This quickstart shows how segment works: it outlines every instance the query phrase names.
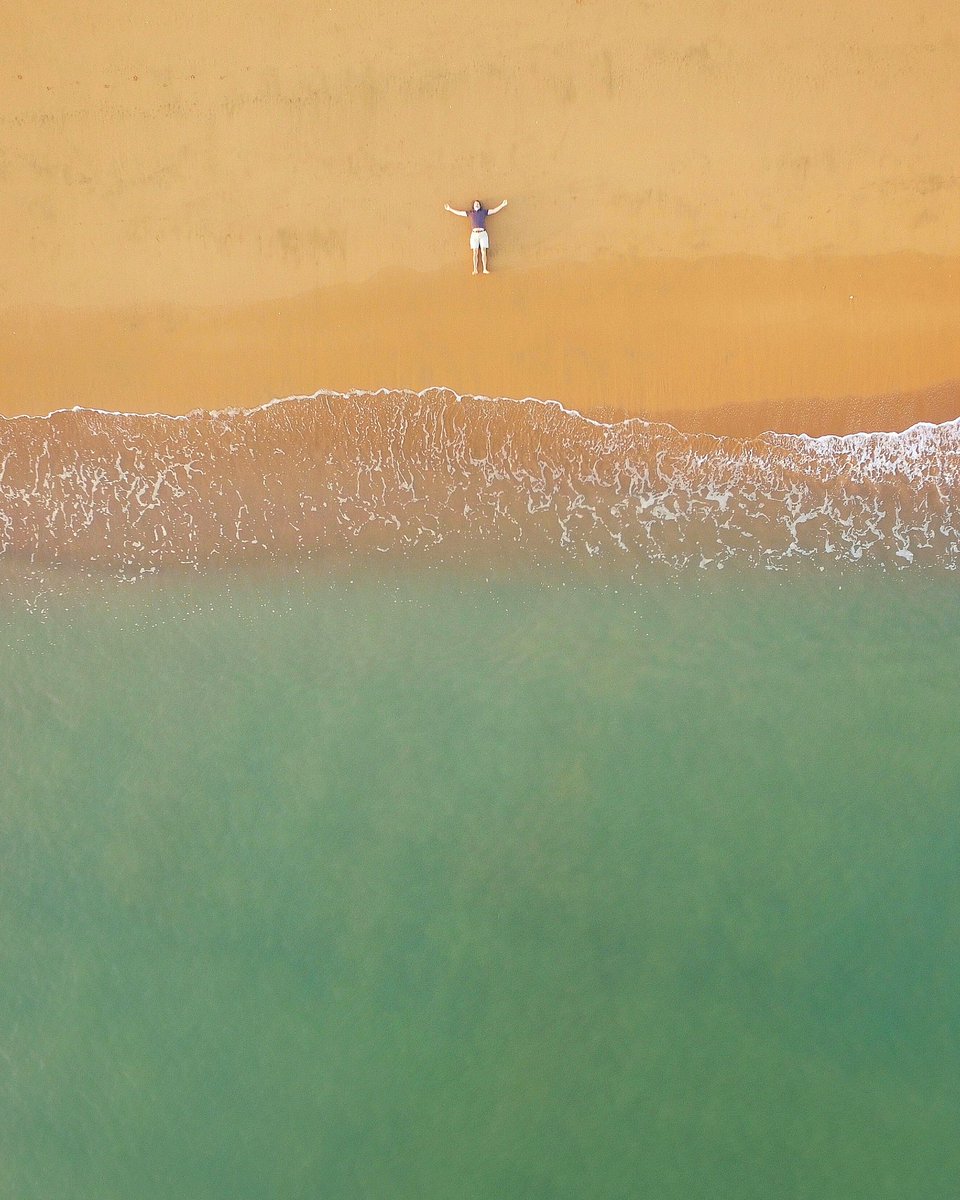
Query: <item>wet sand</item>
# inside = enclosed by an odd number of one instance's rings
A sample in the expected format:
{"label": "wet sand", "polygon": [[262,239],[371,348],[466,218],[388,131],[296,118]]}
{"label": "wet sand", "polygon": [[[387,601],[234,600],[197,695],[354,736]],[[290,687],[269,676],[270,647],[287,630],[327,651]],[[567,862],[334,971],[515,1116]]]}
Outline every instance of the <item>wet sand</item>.
{"label": "wet sand", "polygon": [[335,390],[448,386],[462,393],[547,398],[604,418],[631,415],[668,420],[681,428],[747,436],[769,429],[816,434],[903,428],[919,420],[940,421],[960,416],[960,264],[957,260],[905,254],[869,258],[628,260],[523,269],[491,257],[492,275],[472,277],[465,250],[459,266],[434,272],[384,271],[363,284],[331,286],[288,300],[232,307],[189,308],[170,305],[78,310],[36,308],[0,315],[0,339],[5,351],[0,383],[0,413],[43,413],[76,405],[122,411],[180,413],[198,408],[251,407],[281,396]]}

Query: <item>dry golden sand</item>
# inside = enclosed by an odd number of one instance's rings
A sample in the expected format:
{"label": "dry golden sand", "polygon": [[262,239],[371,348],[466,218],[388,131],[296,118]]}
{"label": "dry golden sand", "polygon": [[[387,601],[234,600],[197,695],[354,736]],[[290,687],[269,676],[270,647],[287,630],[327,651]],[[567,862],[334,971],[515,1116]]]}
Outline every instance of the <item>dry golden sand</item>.
{"label": "dry golden sand", "polygon": [[[262,4],[260,0],[100,0],[95,10],[37,0],[7,20],[0,88],[0,413],[33,412],[75,404],[170,411],[240,404],[321,388],[450,386],[462,391],[550,397],[593,410],[634,412],[743,431],[793,421],[815,430],[953,416],[947,391],[916,394],[960,378],[957,289],[960,272],[960,13],[954,0],[852,0],[814,7],[800,0],[694,0],[679,6],[628,0],[491,0],[476,12],[453,0]],[[496,274],[474,281],[466,262],[466,223],[443,212],[443,202],[466,207],[474,196],[511,205],[491,220]],[[894,397],[850,406],[844,397]]]}

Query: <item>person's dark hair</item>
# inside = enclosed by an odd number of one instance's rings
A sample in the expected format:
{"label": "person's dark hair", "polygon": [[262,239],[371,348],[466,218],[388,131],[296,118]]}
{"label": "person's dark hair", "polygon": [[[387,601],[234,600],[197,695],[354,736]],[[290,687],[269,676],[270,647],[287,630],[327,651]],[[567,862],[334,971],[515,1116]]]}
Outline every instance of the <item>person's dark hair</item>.
{"label": "person's dark hair", "polygon": [[482,202],[476,199],[475,199],[473,203],[474,205],[478,205],[481,209],[483,207]]}

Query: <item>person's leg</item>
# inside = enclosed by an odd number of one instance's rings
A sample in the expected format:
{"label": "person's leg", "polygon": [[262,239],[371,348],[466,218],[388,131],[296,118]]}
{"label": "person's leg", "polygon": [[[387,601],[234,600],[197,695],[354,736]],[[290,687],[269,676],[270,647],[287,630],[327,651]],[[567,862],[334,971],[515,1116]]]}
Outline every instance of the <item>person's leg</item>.
{"label": "person's leg", "polygon": [[489,273],[487,265],[487,247],[482,245],[481,249],[481,253],[483,269],[483,273]]}

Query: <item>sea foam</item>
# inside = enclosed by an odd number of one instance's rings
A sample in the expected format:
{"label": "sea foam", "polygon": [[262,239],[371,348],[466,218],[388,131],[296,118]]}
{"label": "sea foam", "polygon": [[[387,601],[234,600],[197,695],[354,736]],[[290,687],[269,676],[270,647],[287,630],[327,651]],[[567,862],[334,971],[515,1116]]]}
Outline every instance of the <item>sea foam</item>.
{"label": "sea foam", "polygon": [[918,424],[903,432],[821,437],[772,433],[749,439],[694,435],[637,418],[605,423],[547,400],[481,397],[435,387],[418,393],[386,390],[288,397],[252,410],[197,411],[182,417],[73,409],[0,421],[0,554],[9,561],[75,563],[134,572],[169,564],[390,556],[449,563],[501,558],[592,563],[630,572],[646,562],[677,568],[716,568],[732,562],[775,568],[794,562],[872,562],[901,567],[919,563],[954,568],[960,558],[960,422]]}

